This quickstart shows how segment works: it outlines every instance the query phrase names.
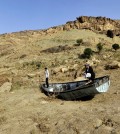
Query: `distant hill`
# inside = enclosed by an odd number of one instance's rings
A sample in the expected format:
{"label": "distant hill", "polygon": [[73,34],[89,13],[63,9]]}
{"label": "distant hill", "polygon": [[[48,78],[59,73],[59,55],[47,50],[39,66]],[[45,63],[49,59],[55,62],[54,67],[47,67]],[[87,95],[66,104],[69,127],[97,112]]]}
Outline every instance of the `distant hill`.
{"label": "distant hill", "polygon": [[[68,21],[66,24],[58,26],[56,26],[43,30],[29,30],[17,32],[13,32],[12,34],[14,35],[15,34],[19,36],[24,36],[26,35],[31,36],[35,34],[45,35],[47,34],[51,34],[55,33],[59,31],[67,31],[73,29],[86,29],[96,32],[94,33],[99,33],[106,34],[107,32],[107,30],[112,30],[114,35],[120,36],[120,20],[113,20],[109,18],[103,17],[97,17],[79,16],[81,17],[77,17],[76,20],[72,21]],[[5,36],[9,36],[9,32],[8,34],[2,34]]]}

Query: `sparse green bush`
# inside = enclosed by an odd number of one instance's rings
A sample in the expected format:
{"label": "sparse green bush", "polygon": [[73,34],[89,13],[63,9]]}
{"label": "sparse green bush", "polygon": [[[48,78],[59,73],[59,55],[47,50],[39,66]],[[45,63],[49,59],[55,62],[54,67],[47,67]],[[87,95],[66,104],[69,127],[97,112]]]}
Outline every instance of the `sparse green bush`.
{"label": "sparse green bush", "polygon": [[4,116],[0,116],[0,125],[6,122],[7,118]]}
{"label": "sparse green bush", "polygon": [[108,30],[107,32],[107,36],[111,38],[115,37],[114,36],[114,34],[112,30]]}
{"label": "sparse green bush", "polygon": [[115,51],[120,48],[119,44],[113,44],[112,47]]}
{"label": "sparse green bush", "polygon": [[82,42],[83,44],[83,39],[78,39],[77,38],[76,43],[80,45]]}
{"label": "sparse green bush", "polygon": [[15,82],[17,83],[13,83],[10,91],[17,90],[19,90],[20,89],[22,85],[20,81]]}
{"label": "sparse green bush", "polygon": [[84,50],[84,54],[85,58],[88,58],[89,59],[93,53],[92,49],[91,48],[87,48]]}
{"label": "sparse green bush", "polygon": [[104,46],[100,43],[98,43],[96,47],[97,47],[98,53],[100,53],[102,51],[103,47]]}
{"label": "sparse green bush", "polygon": [[27,62],[23,63],[23,68],[30,67],[28,68],[40,69],[42,67],[42,63],[39,61],[30,61],[32,62]]}
{"label": "sparse green bush", "polygon": [[38,70],[39,69],[41,68],[41,62],[36,62],[36,66]]}
{"label": "sparse green bush", "polygon": [[33,62],[29,65],[32,65],[34,68],[39,69],[40,69],[41,65],[41,62],[37,61],[31,61]]}

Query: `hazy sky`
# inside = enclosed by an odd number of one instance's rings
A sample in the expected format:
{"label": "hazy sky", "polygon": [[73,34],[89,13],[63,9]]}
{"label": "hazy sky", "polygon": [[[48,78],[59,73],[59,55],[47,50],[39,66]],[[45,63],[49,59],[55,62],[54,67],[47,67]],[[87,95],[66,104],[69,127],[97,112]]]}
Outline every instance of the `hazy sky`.
{"label": "hazy sky", "polygon": [[75,18],[83,15],[84,16],[101,16],[110,18],[115,19],[120,19],[120,0],[0,0],[0,34],[26,30],[32,30],[43,29],[55,26],[64,24],[68,21],[72,21],[77,19]]}

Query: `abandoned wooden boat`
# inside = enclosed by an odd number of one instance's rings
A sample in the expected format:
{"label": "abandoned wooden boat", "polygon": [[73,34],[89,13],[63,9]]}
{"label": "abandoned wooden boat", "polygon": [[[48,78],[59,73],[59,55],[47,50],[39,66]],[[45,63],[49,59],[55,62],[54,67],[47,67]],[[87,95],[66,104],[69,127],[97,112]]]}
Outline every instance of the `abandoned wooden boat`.
{"label": "abandoned wooden boat", "polygon": [[110,81],[109,76],[105,76],[97,78],[96,78],[93,83],[86,84],[87,82],[87,80],[79,81],[64,83],[53,83],[49,84],[49,85],[48,89],[44,83],[41,87],[43,92],[47,94],[48,95],[54,95],[58,98],[60,98],[66,100],[75,100],[88,96],[94,96],[96,94],[107,92],[107,89],[108,91],[110,85]]}

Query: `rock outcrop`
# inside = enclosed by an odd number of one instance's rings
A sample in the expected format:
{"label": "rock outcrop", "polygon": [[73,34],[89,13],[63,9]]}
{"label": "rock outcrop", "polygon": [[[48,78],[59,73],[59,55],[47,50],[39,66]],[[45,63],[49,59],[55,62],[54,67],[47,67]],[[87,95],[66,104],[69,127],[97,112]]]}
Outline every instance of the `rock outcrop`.
{"label": "rock outcrop", "polygon": [[114,35],[119,36],[120,34],[120,23],[119,23],[116,21],[109,18],[101,17],[91,17],[85,16],[81,16],[77,18],[78,19],[74,21],[70,21],[65,24],[64,27],[65,30],[70,30],[71,28],[73,29],[77,28],[75,29],[87,29],[91,30],[95,32],[99,32],[105,34],[107,34],[107,31],[110,30],[112,31]]}
{"label": "rock outcrop", "polygon": [[116,69],[120,68],[120,62],[116,61],[114,61],[111,63],[106,65],[105,68],[107,70],[112,69]]}
{"label": "rock outcrop", "polygon": [[11,33],[1,35],[5,37],[6,36],[10,36],[14,37],[16,35],[21,37],[19,38],[25,38],[26,35],[30,37],[35,36],[40,36],[44,35],[58,33],[56,32],[63,31],[67,31],[73,29],[86,29],[91,30],[97,33],[107,34],[108,30],[112,31],[113,35],[113,37],[116,36],[120,36],[120,25],[119,21],[113,20],[109,18],[103,17],[97,17],[79,16],[81,17],[77,17],[75,21],[69,21],[64,25],[56,26],[43,30],[29,30],[17,32],[12,33],[12,36]]}

